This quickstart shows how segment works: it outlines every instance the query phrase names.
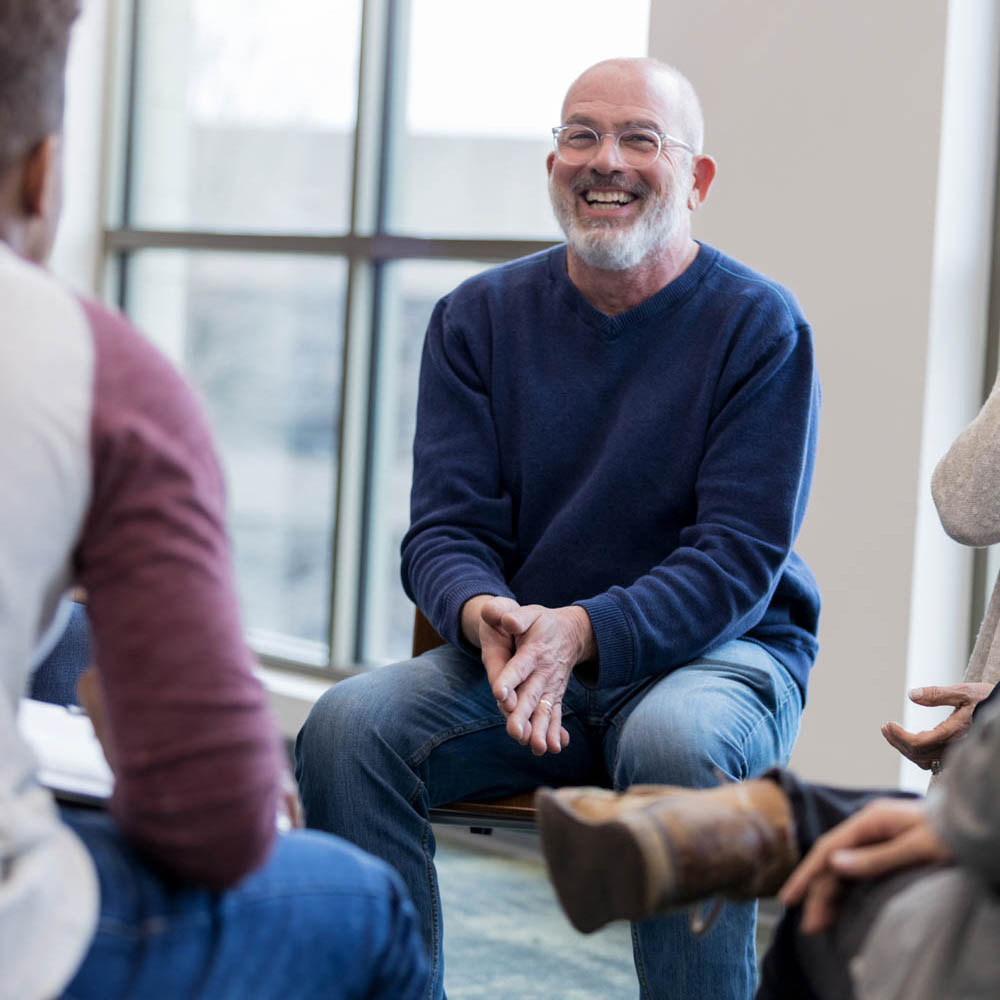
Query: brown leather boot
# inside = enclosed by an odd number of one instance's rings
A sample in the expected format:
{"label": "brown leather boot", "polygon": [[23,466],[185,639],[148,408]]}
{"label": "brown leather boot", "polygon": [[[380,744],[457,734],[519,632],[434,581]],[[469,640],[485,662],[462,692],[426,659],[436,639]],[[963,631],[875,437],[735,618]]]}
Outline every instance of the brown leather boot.
{"label": "brown leather boot", "polygon": [[667,786],[636,786],[622,794],[599,788],[539,789],[536,798],[544,856],[560,901],[572,924],[587,934],[615,919],[640,920],[715,894],[738,900],[774,895],[798,860],[799,855],[790,803],[778,783],[763,779],[704,789],[686,789]]}

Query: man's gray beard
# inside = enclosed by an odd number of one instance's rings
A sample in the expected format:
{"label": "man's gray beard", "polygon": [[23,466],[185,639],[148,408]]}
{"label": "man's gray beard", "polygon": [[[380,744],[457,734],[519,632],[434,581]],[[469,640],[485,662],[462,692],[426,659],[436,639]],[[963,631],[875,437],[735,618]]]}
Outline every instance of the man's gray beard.
{"label": "man's gray beard", "polygon": [[581,223],[574,213],[574,193],[558,191],[550,176],[549,187],[550,200],[557,220],[574,252],[589,266],[602,270],[623,271],[634,267],[666,245],[677,230],[683,216],[684,206],[674,192],[655,200],[647,200],[645,209],[630,227],[622,228],[612,219]]}

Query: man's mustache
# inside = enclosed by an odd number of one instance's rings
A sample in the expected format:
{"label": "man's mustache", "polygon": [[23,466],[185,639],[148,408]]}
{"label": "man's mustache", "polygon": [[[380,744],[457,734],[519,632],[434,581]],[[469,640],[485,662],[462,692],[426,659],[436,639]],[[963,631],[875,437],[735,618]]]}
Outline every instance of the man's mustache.
{"label": "man's mustache", "polygon": [[588,175],[575,178],[570,185],[571,193],[578,194],[591,188],[597,188],[617,190],[640,197],[645,197],[649,195],[650,189],[648,185],[641,181],[630,181],[615,174],[604,174],[591,170]]}

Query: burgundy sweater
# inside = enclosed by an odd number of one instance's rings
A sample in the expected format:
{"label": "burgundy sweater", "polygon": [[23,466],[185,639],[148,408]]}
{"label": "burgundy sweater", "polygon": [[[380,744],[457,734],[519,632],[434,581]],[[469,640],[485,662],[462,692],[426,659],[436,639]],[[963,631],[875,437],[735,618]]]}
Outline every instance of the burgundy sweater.
{"label": "burgundy sweater", "polygon": [[219,888],[232,883],[262,862],[274,836],[279,770],[278,743],[261,686],[251,674],[251,658],[242,637],[224,520],[224,488],[209,431],[190,390],[167,362],[119,316],[91,303],[84,304],[96,354],[91,424],[92,498],[75,556],[76,577],[88,592],[88,610],[117,761],[116,784],[111,806],[115,819],[148,855],[181,878]]}

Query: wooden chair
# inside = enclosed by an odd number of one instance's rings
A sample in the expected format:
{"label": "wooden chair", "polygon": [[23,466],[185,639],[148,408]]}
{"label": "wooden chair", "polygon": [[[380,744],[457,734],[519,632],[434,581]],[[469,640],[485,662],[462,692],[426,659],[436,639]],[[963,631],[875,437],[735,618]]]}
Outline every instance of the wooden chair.
{"label": "wooden chair", "polygon": [[[473,833],[489,834],[495,828],[531,831],[536,828],[537,815],[533,802],[535,792],[531,791],[489,801],[477,802],[463,800],[430,809],[431,822],[442,824],[468,826]],[[418,608],[415,614],[412,648],[412,655],[416,656],[444,644],[445,640],[440,637]]]}

